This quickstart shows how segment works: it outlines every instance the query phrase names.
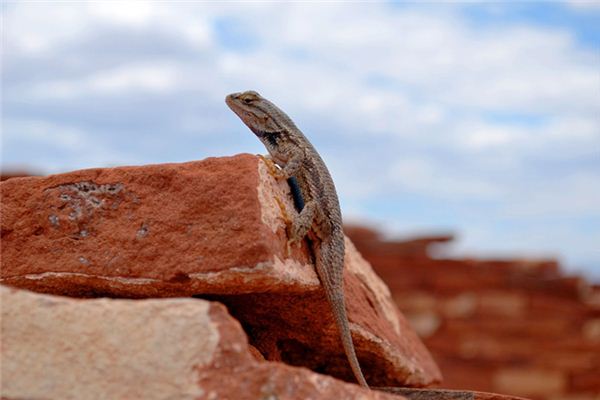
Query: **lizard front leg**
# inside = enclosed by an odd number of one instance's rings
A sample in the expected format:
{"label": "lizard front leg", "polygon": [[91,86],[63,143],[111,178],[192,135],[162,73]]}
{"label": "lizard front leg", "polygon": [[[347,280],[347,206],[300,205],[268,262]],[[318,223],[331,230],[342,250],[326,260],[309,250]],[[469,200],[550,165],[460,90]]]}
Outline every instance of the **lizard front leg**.
{"label": "lizard front leg", "polygon": [[290,219],[283,203],[280,199],[276,199],[285,220],[288,239],[287,244],[287,253],[290,254],[291,244],[298,243],[304,238],[311,227],[315,216],[316,205],[315,201],[305,204],[294,177],[302,166],[303,156],[297,156],[288,160],[282,168],[278,169],[272,159],[263,156],[259,156],[263,160],[270,170],[270,174],[276,179],[287,179],[294,198],[295,205],[301,210],[297,217]]}
{"label": "lizard front leg", "polygon": [[296,175],[296,174],[300,169],[302,165],[303,157],[295,157],[287,161],[281,169],[277,168],[276,164],[273,159],[267,156],[259,155],[258,156],[265,164],[269,170],[270,175],[278,180],[287,179]]}

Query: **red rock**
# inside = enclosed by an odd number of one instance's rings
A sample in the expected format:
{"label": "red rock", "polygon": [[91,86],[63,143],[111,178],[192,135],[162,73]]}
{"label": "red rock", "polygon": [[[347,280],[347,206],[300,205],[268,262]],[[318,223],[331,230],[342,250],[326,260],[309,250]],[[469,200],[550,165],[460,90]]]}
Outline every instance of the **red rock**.
{"label": "red rock", "polygon": [[458,295],[444,298],[443,305],[443,311],[444,315],[451,319],[454,318],[469,318],[473,316],[477,310],[478,304],[478,296],[474,293],[470,291],[464,291]]}
{"label": "red rock", "polygon": [[491,260],[472,260],[475,262],[488,269],[492,269],[507,274],[511,274],[527,276],[543,277],[548,278],[557,277],[559,269],[558,263],[554,260],[544,259],[537,260],[519,259]]}
{"label": "red rock", "polygon": [[[200,162],[108,169],[93,169],[39,178],[24,178],[2,182],[2,236],[3,282],[40,291],[80,296],[106,294],[117,296],[140,297],[178,295],[200,293],[209,286],[213,291],[218,290],[218,282],[233,279],[228,272],[233,268],[254,267],[257,263],[283,254],[272,226],[261,222],[263,208],[256,193],[259,180],[256,160],[250,156],[242,156],[235,159],[209,159]],[[263,276],[259,282],[246,282],[238,287],[238,292],[268,290],[269,283]],[[200,272],[213,273],[214,284],[208,284],[189,275]],[[303,273],[308,269],[297,268],[289,273]]]}
{"label": "red rock", "polygon": [[419,336],[423,338],[427,338],[433,336],[438,330],[442,324],[442,320],[439,314],[432,312],[427,313],[407,313],[407,317],[411,325],[419,335]]}
{"label": "red rock", "polygon": [[534,315],[561,315],[570,318],[585,319],[588,315],[590,311],[590,307],[576,299],[566,299],[562,297],[553,296],[551,293],[533,293],[529,292],[529,312]]}
{"label": "red rock", "polygon": [[367,251],[365,248],[377,248],[377,252],[385,254],[387,256],[398,256],[417,259],[428,258],[428,252],[431,245],[448,242],[454,239],[454,235],[444,234],[410,239],[400,241],[386,242],[382,241],[381,236],[376,230],[360,226],[354,226],[350,225],[345,227],[346,233],[355,241],[360,244],[360,252]]}
{"label": "red rock", "polygon": [[439,389],[422,389],[400,388],[391,388],[390,392],[400,394],[411,400],[520,400],[524,400],[519,397],[509,396],[492,393],[473,391]]}
{"label": "red rock", "polygon": [[[198,162],[77,171],[48,177],[12,179],[2,183],[2,283],[41,292],[81,297],[99,296],[141,298],[197,295],[224,302],[250,333],[251,344],[270,360],[281,360],[352,380],[326,300],[310,260],[306,244],[287,255],[284,217],[275,198],[282,200],[288,213],[293,211],[287,184],[275,182],[256,156],[241,155],[228,158],[211,158]],[[358,355],[368,381],[375,385],[428,386],[440,380],[439,371],[425,347],[392,302],[387,288],[347,240],[345,284],[349,317]]]}
{"label": "red rock", "polygon": [[346,234],[353,239],[354,242],[366,243],[367,242],[378,244],[381,240],[381,235],[377,230],[369,228],[364,226],[354,225],[345,225],[344,229]]}
{"label": "red rock", "polygon": [[585,347],[581,349],[576,349],[562,348],[562,346],[553,346],[549,343],[547,351],[540,351],[542,346],[537,346],[531,349],[531,353],[536,352],[535,356],[531,357],[533,362],[540,366],[545,366],[556,369],[568,371],[572,374],[579,374],[583,371],[593,370],[597,374],[597,366],[600,359],[600,347],[595,351],[589,347]]}
{"label": "red rock", "polygon": [[597,392],[591,391],[593,392],[587,392],[565,393],[551,398],[554,400],[598,400],[599,396]]}
{"label": "red rock", "polygon": [[466,263],[455,260],[438,260],[440,265],[430,265],[429,268],[431,272],[428,278],[428,284],[430,288],[440,294],[449,295],[464,291],[476,291],[488,289],[493,289],[504,284],[506,277],[502,272],[484,269],[471,262]]}
{"label": "red rock", "polygon": [[567,387],[568,382],[566,374],[561,371],[536,368],[506,368],[498,371],[494,376],[494,380],[493,384],[494,390],[502,393],[517,394],[535,397],[540,396],[552,396],[558,393],[564,392]]}
{"label": "red rock", "polygon": [[595,342],[600,343],[600,318],[593,318],[585,322],[582,327],[582,337],[591,342]]}
{"label": "red rock", "polygon": [[13,170],[11,171],[1,171],[0,174],[0,181],[4,181],[9,179],[23,177],[38,175],[39,174],[33,174],[24,170]]}
{"label": "red rock", "polygon": [[399,396],[369,390],[300,368],[291,367],[280,363],[257,361],[251,354],[244,332],[221,304],[198,299],[115,300],[111,299],[83,300],[36,294],[30,292],[0,287],[2,302],[2,398],[11,399],[39,398],[58,399],[240,399],[276,398],[281,399],[404,399]]}
{"label": "red rock", "polygon": [[470,331],[475,331],[481,335],[491,335],[495,337],[500,341],[512,338],[544,337],[544,340],[560,338],[577,331],[576,327],[567,320],[558,316],[541,316],[531,317],[526,320],[515,318],[500,319],[494,316],[483,316],[476,319],[466,320],[457,319],[455,320],[448,320],[446,325],[449,333],[455,332],[459,334]]}
{"label": "red rock", "polygon": [[584,294],[583,301],[588,305],[596,309],[596,310],[600,310],[600,285],[589,285],[587,289]]}
{"label": "red rock", "polygon": [[489,316],[495,316],[507,318],[523,318],[527,310],[528,304],[528,298],[526,294],[504,290],[488,290],[478,294],[479,306],[479,312],[484,315]]}
{"label": "red rock", "polygon": [[600,395],[600,386],[599,371],[593,368],[589,368],[586,370],[575,372],[571,375],[570,380],[570,387],[573,391],[590,392],[594,392]]}
{"label": "red rock", "polygon": [[444,356],[440,355],[435,359],[440,367],[444,372],[444,388],[459,390],[464,390],[487,391],[491,390],[492,384],[492,378],[495,368],[488,363],[475,360],[466,360],[450,356]]}
{"label": "red rock", "polygon": [[421,252],[423,258],[399,251],[404,242],[384,241],[375,230],[354,236],[356,229],[349,232],[357,247],[387,283],[397,304],[415,325],[443,372],[444,386],[448,388],[503,392],[521,396],[531,396],[538,400],[589,400],[597,398],[600,390],[595,387],[600,366],[600,342],[598,338],[600,314],[600,287],[591,285],[578,276],[565,276],[555,260],[534,260],[512,259],[495,260],[430,258],[426,247]]}
{"label": "red rock", "polygon": [[438,311],[438,300],[435,295],[421,290],[414,290],[400,293],[396,293],[396,297],[393,299],[402,304],[403,308],[412,312],[421,312]]}
{"label": "red rock", "polygon": [[589,289],[585,280],[580,277],[571,276],[569,277],[560,277],[549,279],[529,279],[525,278],[521,280],[515,280],[515,286],[518,286],[525,290],[551,294],[554,297],[572,299],[579,301]]}

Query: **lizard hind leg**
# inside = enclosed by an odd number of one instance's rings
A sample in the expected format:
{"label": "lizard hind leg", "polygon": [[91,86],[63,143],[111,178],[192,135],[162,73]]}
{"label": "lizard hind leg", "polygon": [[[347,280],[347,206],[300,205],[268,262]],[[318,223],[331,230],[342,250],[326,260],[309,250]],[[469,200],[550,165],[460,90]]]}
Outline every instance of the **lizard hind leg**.
{"label": "lizard hind leg", "polygon": [[283,202],[279,197],[274,197],[280,209],[282,217],[286,226],[286,233],[288,238],[286,246],[286,252],[288,256],[291,254],[291,247],[295,244],[299,244],[305,237],[313,225],[316,213],[318,210],[316,201],[311,201],[303,205],[303,208],[297,216],[290,216]]}

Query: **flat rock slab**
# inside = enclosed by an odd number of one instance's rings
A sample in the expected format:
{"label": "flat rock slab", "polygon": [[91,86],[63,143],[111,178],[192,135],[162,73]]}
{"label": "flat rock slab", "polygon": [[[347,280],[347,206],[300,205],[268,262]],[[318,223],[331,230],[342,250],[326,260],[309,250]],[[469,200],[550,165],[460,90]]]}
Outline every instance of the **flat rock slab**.
{"label": "flat rock slab", "polygon": [[39,291],[84,297],[94,297],[102,295],[145,298],[189,295],[199,293],[252,293],[258,291],[300,291],[315,283],[306,259],[295,262],[295,269],[283,264],[285,231],[281,231],[272,186],[259,187],[261,180],[257,159],[249,154],[231,158],[211,158],[198,162],[103,169],[91,169],[44,177],[14,178],[2,183],[2,258],[4,264],[1,277],[4,283]]}
{"label": "flat rock slab", "polygon": [[[223,302],[244,327],[253,346],[268,360],[282,361],[353,381],[329,308],[312,263],[306,242],[288,252],[285,218],[295,212],[287,182],[277,182],[270,176],[264,162],[248,154],[186,163],[85,170],[45,177],[14,178],[1,183],[2,198],[1,211],[2,256],[1,283],[44,293],[83,297],[103,297],[145,298],[198,296]],[[369,383],[380,386],[428,386],[440,381],[440,372],[427,350],[393,303],[387,288],[347,239],[345,282],[348,313],[359,359]]]}
{"label": "flat rock slab", "polygon": [[144,300],[100,299],[86,300],[44,295],[0,286],[2,306],[2,353],[0,397],[4,399],[118,400],[123,399],[278,399],[405,399],[401,396],[368,390],[311,371],[274,362],[258,361],[251,355],[245,335],[237,321],[230,316],[221,304],[198,299],[158,299]]}

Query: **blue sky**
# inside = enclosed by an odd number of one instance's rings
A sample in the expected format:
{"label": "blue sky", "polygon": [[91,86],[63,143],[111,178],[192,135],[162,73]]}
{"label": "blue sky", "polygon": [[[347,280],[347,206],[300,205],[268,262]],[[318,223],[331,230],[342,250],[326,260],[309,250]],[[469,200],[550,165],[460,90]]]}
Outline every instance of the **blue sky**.
{"label": "blue sky", "polygon": [[225,106],[223,99],[227,93],[253,88],[282,107],[321,151],[335,178],[346,220],[372,224],[395,236],[454,231],[460,239],[447,250],[458,256],[558,257],[567,269],[600,279],[600,32],[600,2],[446,3],[290,3],[42,2],[3,2],[3,68],[2,169],[26,168],[46,174],[90,167],[175,162],[242,153],[265,153],[260,143]]}

